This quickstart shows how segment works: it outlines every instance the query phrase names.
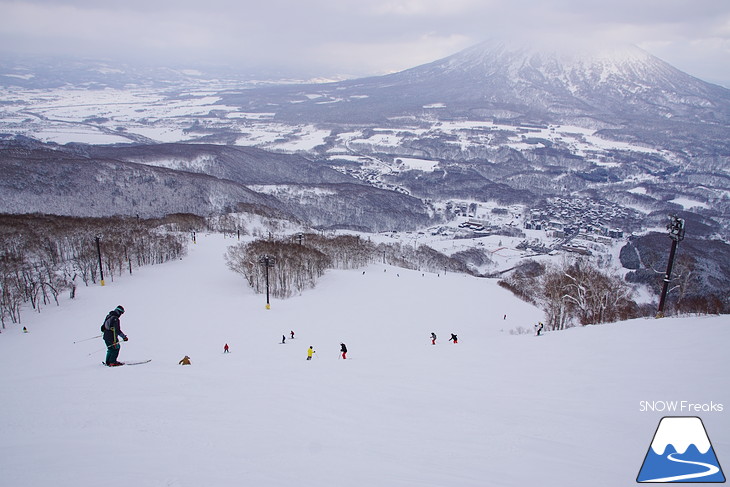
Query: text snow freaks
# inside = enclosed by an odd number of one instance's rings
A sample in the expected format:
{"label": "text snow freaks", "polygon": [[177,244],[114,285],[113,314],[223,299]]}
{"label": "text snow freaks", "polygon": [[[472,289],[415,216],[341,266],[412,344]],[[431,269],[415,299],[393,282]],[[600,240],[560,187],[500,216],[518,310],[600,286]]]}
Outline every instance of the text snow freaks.
{"label": "text snow freaks", "polygon": [[697,403],[689,401],[661,401],[640,401],[639,408],[640,412],[669,412],[688,413],[711,412],[723,412],[723,404],[711,402],[709,403]]}

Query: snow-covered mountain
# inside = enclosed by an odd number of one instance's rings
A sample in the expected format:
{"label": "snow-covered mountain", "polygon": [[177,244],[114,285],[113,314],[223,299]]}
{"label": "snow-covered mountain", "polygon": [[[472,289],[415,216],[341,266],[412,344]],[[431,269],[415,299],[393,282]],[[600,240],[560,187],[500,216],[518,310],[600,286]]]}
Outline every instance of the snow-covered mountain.
{"label": "snow-covered mountain", "polygon": [[259,93],[244,93],[230,96],[227,101],[259,104],[276,102],[278,97],[300,95],[294,104],[279,106],[276,115],[284,118],[335,121],[380,121],[392,117],[429,113],[438,118],[466,117],[470,119],[508,119],[517,122],[575,124],[597,128],[620,128],[627,124],[639,126],[649,123],[665,126],[667,121],[726,127],[730,120],[730,90],[697,79],[634,46],[629,46],[560,50],[500,42],[486,42],[440,60],[390,75],[342,82],[316,87],[320,97],[304,97],[307,92],[300,87],[284,87]]}
{"label": "snow-covered mountain", "polygon": [[564,121],[583,116],[610,123],[619,117],[666,118],[678,118],[689,121],[727,123],[730,119],[730,91],[707,83],[686,74],[635,46],[616,46],[601,48],[542,48],[514,45],[498,42],[478,45],[448,58],[403,73],[404,79],[421,77],[451,79],[468,77],[473,82],[467,87],[472,95],[494,104],[513,104],[526,114]]}

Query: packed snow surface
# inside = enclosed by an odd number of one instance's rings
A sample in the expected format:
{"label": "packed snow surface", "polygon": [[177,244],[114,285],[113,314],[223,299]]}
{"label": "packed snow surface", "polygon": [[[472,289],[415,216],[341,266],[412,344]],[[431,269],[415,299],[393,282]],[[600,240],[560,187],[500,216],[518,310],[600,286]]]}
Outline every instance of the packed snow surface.
{"label": "packed snow surface", "polygon": [[[293,486],[594,486],[632,486],[662,415],[701,416],[722,465],[730,463],[730,397],[728,386],[730,324],[727,317],[693,317],[639,320],[536,335],[509,333],[519,327],[530,330],[544,315],[537,309],[516,299],[493,281],[455,274],[439,275],[374,264],[365,269],[328,272],[314,289],[287,300],[272,300],[271,308],[224,264],[223,253],[234,240],[202,235],[183,260],[137,270],[106,285],[80,289],[75,300],[24,314],[22,325],[9,325],[0,336],[0,486],[108,487]],[[100,338],[73,343],[97,335],[106,313],[121,303],[127,310],[120,321],[130,340],[122,345],[120,360],[153,359],[149,364],[111,368],[102,366],[104,344]],[[665,401],[724,405],[724,411],[647,411],[645,400],[659,406]],[[347,360],[339,358],[340,341],[348,344]],[[313,360],[305,361],[310,344],[317,351]],[[430,345],[430,332],[438,334],[437,345]],[[451,333],[458,334],[459,344],[448,342]],[[187,354],[193,365],[177,364]]]}

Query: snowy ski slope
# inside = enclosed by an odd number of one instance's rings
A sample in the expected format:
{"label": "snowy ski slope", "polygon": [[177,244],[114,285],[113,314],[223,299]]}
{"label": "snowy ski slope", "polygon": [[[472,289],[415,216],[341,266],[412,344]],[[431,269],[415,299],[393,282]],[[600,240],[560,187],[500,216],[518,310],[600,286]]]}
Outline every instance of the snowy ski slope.
{"label": "snowy ski slope", "polygon": [[[541,311],[514,298],[493,281],[454,274],[438,275],[374,264],[366,269],[328,272],[316,288],[288,300],[272,300],[271,309],[225,266],[223,254],[233,240],[201,235],[184,260],[142,269],[100,287],[79,289],[77,299],[39,313],[25,312],[23,324],[9,326],[0,337],[0,487],[62,487],[347,486],[351,487],[540,486],[632,486],[662,415],[701,416],[721,464],[730,465],[730,396],[728,389],[730,321],[727,316],[637,320],[532,336],[510,334],[518,327],[530,328],[543,317]],[[106,313],[120,303],[126,308],[121,327],[131,339],[122,346],[120,360],[153,359],[148,365],[103,368],[102,339],[72,343],[96,335]],[[644,411],[646,402],[675,401],[701,405],[724,404],[724,411]],[[340,341],[348,345],[348,360],[338,359]],[[317,351],[313,361],[305,361],[310,344]],[[184,355],[191,356],[191,366],[177,365]],[[459,344],[448,343],[449,333],[459,334]],[[436,347],[429,342],[431,331],[439,336]],[[222,354],[226,342],[232,353]]]}

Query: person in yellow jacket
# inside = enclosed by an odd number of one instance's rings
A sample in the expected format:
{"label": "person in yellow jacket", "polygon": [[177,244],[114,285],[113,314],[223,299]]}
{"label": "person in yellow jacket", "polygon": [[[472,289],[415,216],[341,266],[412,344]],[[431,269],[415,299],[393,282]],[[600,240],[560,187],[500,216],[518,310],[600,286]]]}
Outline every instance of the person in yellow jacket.
{"label": "person in yellow jacket", "polygon": [[307,360],[311,360],[313,356],[314,353],[316,353],[313,349],[313,348],[311,345],[307,351]]}

